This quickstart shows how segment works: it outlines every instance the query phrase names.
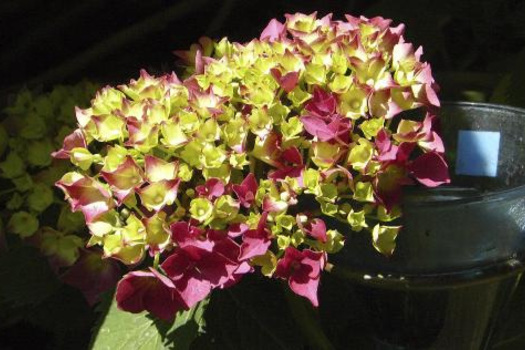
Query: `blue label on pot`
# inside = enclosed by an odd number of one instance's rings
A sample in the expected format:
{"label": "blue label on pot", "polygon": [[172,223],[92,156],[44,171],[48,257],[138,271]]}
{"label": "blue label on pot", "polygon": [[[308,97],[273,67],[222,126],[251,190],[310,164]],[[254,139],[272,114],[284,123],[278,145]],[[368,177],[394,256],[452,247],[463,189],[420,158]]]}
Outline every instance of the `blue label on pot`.
{"label": "blue label on pot", "polygon": [[498,162],[500,139],[500,133],[491,131],[482,131],[460,130],[458,136],[458,141],[456,165],[456,174],[461,175],[497,177]]}

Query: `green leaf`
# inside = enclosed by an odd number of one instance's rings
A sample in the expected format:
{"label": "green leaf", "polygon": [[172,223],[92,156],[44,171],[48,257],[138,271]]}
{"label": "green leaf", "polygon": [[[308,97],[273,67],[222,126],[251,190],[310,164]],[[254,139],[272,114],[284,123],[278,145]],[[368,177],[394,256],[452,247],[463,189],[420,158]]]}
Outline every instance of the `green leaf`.
{"label": "green leaf", "polygon": [[203,315],[207,305],[207,300],[202,301],[193,308],[187,311],[177,313],[174,323],[170,324],[152,317],[146,312],[135,314],[123,311],[117,308],[116,302],[112,296],[102,304],[100,308],[107,310],[99,319],[99,326],[93,335],[91,349],[96,350],[109,349],[113,350],[126,349],[144,350],[171,349],[189,349],[190,345],[199,334],[204,332],[205,322]]}
{"label": "green leaf", "polygon": [[232,288],[225,290],[216,290],[212,295],[210,305],[206,312],[207,329],[205,335],[196,341],[192,348],[197,349],[240,349],[260,350],[273,349],[280,350],[305,349],[307,341],[298,327],[297,321],[291,313],[286,299],[283,292],[282,284],[266,278],[255,276],[245,276],[241,282]]}

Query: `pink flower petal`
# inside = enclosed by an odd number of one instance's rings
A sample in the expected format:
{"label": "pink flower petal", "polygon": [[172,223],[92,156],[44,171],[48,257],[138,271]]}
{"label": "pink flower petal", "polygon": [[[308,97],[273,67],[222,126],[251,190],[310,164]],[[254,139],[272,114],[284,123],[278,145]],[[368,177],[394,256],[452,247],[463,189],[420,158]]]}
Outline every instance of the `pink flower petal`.
{"label": "pink flower petal", "polygon": [[207,297],[211,293],[212,287],[210,281],[198,278],[195,276],[190,275],[185,278],[175,281],[175,285],[180,294],[182,299],[186,305],[190,308]]}
{"label": "pink flower petal", "polygon": [[319,277],[314,279],[309,279],[305,281],[304,279],[293,276],[289,278],[289,288],[293,291],[298,295],[302,296],[306,298],[311,302],[314,307],[318,307],[319,305],[317,293],[319,285],[320,279]]}
{"label": "pink flower petal", "polygon": [[321,87],[315,86],[313,96],[312,98],[305,107],[305,109],[315,115],[322,116],[330,115],[334,114],[336,110],[337,102],[333,94],[325,91]]}
{"label": "pink flower petal", "polygon": [[228,226],[228,236],[232,238],[236,238],[242,236],[247,230],[248,232],[249,227],[247,224],[241,223],[235,223]]}
{"label": "pink flower petal", "polygon": [[295,248],[290,246],[285,251],[284,257],[279,260],[274,276],[278,278],[288,279],[289,286],[295,293],[310,300],[313,306],[318,307],[318,303],[317,292],[320,279],[320,274],[325,264],[325,254],[307,249],[300,251]]}
{"label": "pink flower petal", "polygon": [[241,261],[250,259],[256,256],[263,255],[266,253],[271,243],[269,232],[266,226],[267,222],[268,212],[265,211],[261,216],[258,225],[257,229],[253,230],[249,230],[243,234],[243,242],[241,246],[240,253],[238,260]]}
{"label": "pink flower petal", "polygon": [[288,162],[293,164],[302,165],[303,163],[302,155],[296,146],[292,146],[283,151],[282,156],[283,159]]}
{"label": "pink flower petal", "polygon": [[115,206],[115,202],[110,194],[99,182],[89,177],[85,176],[69,184],[63,179],[58,181],[55,185],[61,189],[66,194],[66,198],[69,202],[73,211],[82,211],[87,222],[90,222],[99,216],[108,211]]}
{"label": "pink flower petal", "polygon": [[206,197],[211,200],[215,199],[215,198],[219,197],[225,193],[225,188],[224,184],[220,179],[216,178],[209,178],[204,185],[196,186],[196,190],[199,196]]}
{"label": "pink flower petal", "polygon": [[317,218],[315,219],[314,219],[308,224],[304,226],[305,231],[310,235],[324,243],[327,239],[326,228],[326,226],[323,220]]}
{"label": "pink flower petal", "polygon": [[167,277],[159,278],[160,274],[149,271],[133,271],[124,276],[118,284],[116,294],[117,306],[122,310],[134,313],[138,313],[147,310],[159,318],[165,320],[172,320],[178,310],[187,309],[187,305],[184,305],[177,292],[172,282]]}
{"label": "pink flower petal", "polygon": [[51,154],[54,158],[63,159],[69,159],[70,155],[70,151],[74,148],[86,148],[87,144],[84,135],[80,129],[77,129],[70,134],[71,135],[66,136],[63,142],[63,147],[59,150]]}
{"label": "pink flower petal", "polygon": [[232,185],[232,190],[237,196],[239,200],[241,205],[247,208],[251,207],[252,204],[255,199],[255,195],[258,188],[258,184],[253,173],[249,173],[240,185],[235,185],[237,184]]}
{"label": "pink flower petal", "polygon": [[444,184],[450,183],[449,173],[447,164],[443,157],[439,154],[434,152],[430,152],[422,155],[415,159],[409,166],[409,170],[416,180],[428,187],[435,187]]}
{"label": "pink flower petal", "polygon": [[239,256],[239,260],[247,260],[252,258],[256,256],[264,255],[267,251],[270,245],[271,245],[271,241],[267,235],[259,235],[256,230],[248,230],[243,236],[243,242],[241,246],[241,252]]}
{"label": "pink flower petal", "polygon": [[276,40],[282,39],[284,37],[286,30],[285,26],[280,22],[276,19],[272,19],[261,33],[260,38],[261,41],[266,40],[272,42]]}
{"label": "pink flower petal", "polygon": [[271,71],[272,75],[279,84],[282,89],[288,93],[292,91],[297,85],[299,77],[299,73],[297,72],[289,72],[287,73],[283,76],[279,69],[275,68],[274,67]]}

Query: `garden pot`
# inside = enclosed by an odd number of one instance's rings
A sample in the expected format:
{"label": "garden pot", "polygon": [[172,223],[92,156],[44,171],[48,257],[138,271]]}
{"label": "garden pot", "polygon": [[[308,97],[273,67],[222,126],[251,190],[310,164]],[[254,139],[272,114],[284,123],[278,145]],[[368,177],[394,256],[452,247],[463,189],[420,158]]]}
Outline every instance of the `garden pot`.
{"label": "garden pot", "polygon": [[375,251],[368,235],[340,227],[348,237],[343,251],[334,258],[334,273],[350,281],[354,292],[367,311],[378,349],[488,349],[501,312],[509,300],[524,270],[525,240],[525,110],[516,108],[487,104],[458,102],[444,104],[439,112],[442,135],[450,168],[451,185],[435,188],[406,188],[403,199],[403,228],[398,237],[396,252],[388,259]]}

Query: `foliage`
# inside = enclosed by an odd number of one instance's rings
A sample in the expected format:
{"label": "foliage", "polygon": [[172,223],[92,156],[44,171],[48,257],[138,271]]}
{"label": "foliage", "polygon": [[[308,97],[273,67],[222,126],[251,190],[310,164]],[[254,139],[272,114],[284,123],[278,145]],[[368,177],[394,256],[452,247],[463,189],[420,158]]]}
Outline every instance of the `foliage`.
{"label": "foliage", "polygon": [[[6,233],[18,236],[39,249],[42,255],[47,257],[54,271],[68,283],[78,287],[73,275],[83,266],[94,271],[100,263],[99,257],[91,266],[86,266],[86,257],[97,252],[84,250],[86,242],[86,231],[82,215],[72,212],[54,188],[54,184],[69,167],[66,162],[53,159],[51,152],[59,146],[64,136],[71,132],[75,125],[73,116],[75,105],[86,105],[97,86],[88,82],[83,82],[73,86],[56,86],[50,93],[37,93],[26,90],[20,91],[4,111],[5,114],[0,123],[0,133],[3,141],[0,150],[0,177],[2,188],[0,194],[2,211],[1,215],[6,223]],[[108,283],[98,283],[95,287],[84,284],[82,288],[91,304],[97,298],[95,290]],[[84,277],[89,271],[83,271]]]}
{"label": "foliage", "polygon": [[85,104],[96,87],[90,83],[81,83],[74,87],[58,86],[47,94],[36,94],[24,89],[16,95],[12,103],[4,110],[5,116],[1,119],[0,130],[4,147],[0,147],[0,179],[4,179],[0,195],[4,209],[2,213],[7,223],[7,232],[16,234],[23,238],[32,237],[39,241],[36,245],[41,247],[43,253],[60,261],[66,266],[72,265],[78,256],[83,241],[73,233],[81,233],[82,227],[81,216],[79,221],[78,215],[71,214],[54,194],[53,185],[67,165],[62,162],[54,162],[51,153],[61,143],[61,139],[75,127],[71,118],[75,104]]}
{"label": "foliage", "polygon": [[[49,337],[43,340],[42,347],[51,346],[55,349],[67,349],[76,344],[81,347],[85,343],[88,329],[93,320],[91,311],[81,294],[77,291],[60,283],[57,277],[48,264],[37,249],[11,240],[10,250],[0,255],[0,275],[3,280],[8,282],[0,284],[0,329],[5,329],[2,333],[2,345],[16,347],[26,343],[24,339],[16,338],[17,330],[24,325],[32,325],[48,332]],[[18,337],[25,337],[19,333]]]}
{"label": "foliage", "polygon": [[179,312],[173,324],[152,318],[147,312],[132,314],[119,309],[111,293],[98,308],[101,315],[98,325],[93,335],[91,348],[95,350],[104,349],[135,349],[139,350],[160,349],[189,349],[192,342],[198,335],[204,332],[205,322],[203,315],[209,301],[203,300],[189,310]]}
{"label": "foliage", "polygon": [[211,295],[209,306],[205,314],[206,322],[206,333],[192,344],[194,349],[270,349],[304,349],[308,344],[296,320],[288,308],[283,286],[281,283],[270,283],[257,276],[249,276],[239,285],[235,288],[216,292]]}

